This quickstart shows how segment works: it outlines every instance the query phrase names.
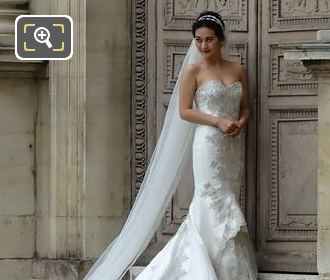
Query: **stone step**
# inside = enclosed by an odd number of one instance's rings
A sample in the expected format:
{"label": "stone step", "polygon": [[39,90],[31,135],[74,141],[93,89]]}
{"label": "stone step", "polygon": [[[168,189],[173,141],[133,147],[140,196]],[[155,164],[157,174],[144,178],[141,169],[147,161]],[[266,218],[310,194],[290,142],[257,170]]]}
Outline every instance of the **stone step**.
{"label": "stone step", "polygon": [[319,275],[303,274],[289,274],[263,273],[259,273],[259,280],[315,280],[319,279],[318,276]]}
{"label": "stone step", "polygon": [[[318,275],[297,274],[286,274],[266,273],[259,273],[259,275],[258,280],[319,280]],[[134,280],[137,276],[137,275],[143,271],[144,267],[142,266],[133,266],[130,270],[130,276],[126,279],[129,280]]]}

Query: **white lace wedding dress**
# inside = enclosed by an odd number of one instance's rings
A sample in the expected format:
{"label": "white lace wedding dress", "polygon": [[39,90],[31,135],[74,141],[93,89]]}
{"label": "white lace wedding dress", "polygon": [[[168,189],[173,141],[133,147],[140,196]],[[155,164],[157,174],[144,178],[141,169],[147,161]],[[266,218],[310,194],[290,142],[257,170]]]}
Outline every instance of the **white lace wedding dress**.
{"label": "white lace wedding dress", "polygon": [[[195,188],[193,199],[189,209],[189,213],[176,234],[136,279],[142,280],[257,280],[257,271],[254,250],[250,242],[244,217],[239,206],[238,201],[244,166],[242,140],[241,136],[234,138],[225,137],[223,133],[215,127],[204,125],[197,125],[193,145],[193,164]],[[196,91],[195,100],[198,110],[204,113],[223,117],[229,119],[237,119],[239,115],[240,103],[242,96],[242,86],[239,81],[229,86],[225,86],[219,80],[207,80]]]}

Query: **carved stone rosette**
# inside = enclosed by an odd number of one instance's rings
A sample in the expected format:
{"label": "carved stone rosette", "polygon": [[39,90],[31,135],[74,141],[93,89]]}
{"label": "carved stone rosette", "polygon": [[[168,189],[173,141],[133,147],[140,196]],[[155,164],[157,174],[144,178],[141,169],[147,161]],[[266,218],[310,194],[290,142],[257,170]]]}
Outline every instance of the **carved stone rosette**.
{"label": "carved stone rosette", "polygon": [[132,156],[131,160],[132,168],[132,199],[134,199],[139,189],[146,171],[148,160],[148,133],[147,110],[148,104],[147,87],[147,83],[146,79],[147,75],[147,36],[146,1],[142,0],[132,1],[135,7],[131,7],[134,12],[133,31],[134,36],[133,38],[132,69],[134,69],[135,73],[132,77],[132,90],[133,94],[132,105]]}

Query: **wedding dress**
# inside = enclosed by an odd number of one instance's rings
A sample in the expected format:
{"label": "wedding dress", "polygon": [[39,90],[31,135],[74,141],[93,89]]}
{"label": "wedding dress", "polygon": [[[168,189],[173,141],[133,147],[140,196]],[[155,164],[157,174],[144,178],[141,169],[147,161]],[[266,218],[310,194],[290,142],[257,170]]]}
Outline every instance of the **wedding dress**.
{"label": "wedding dress", "polygon": [[[193,154],[193,167],[195,191],[188,215],[176,234],[136,279],[141,280],[257,280],[254,251],[249,239],[245,221],[237,200],[242,179],[244,166],[242,136],[233,139],[227,137],[217,128],[183,121],[179,115],[179,87],[181,75],[188,65],[198,62],[201,57],[193,39],[181,67],[170,101],[162,130],[134,204],[120,233],[107,247],[84,278],[84,280],[120,280],[146,248],[158,227],[172,197],[181,179],[191,171],[188,167]],[[224,117],[230,119],[238,119],[240,103],[242,96],[242,86],[239,81],[227,87],[217,80],[207,80],[196,90],[195,101],[197,109],[205,113]]]}
{"label": "wedding dress", "polygon": [[[135,280],[257,280],[257,271],[254,252],[248,234],[245,219],[238,203],[238,198],[242,181],[244,162],[244,149],[242,143],[243,138],[241,135],[235,138],[226,137],[218,128],[206,125],[197,125],[194,136],[193,145],[193,167],[195,187],[193,199],[189,209],[188,215],[176,233],[163,249],[151,262]],[[242,97],[242,86],[240,82],[236,82],[232,85],[226,86],[217,80],[206,80],[197,90],[195,94],[195,102],[198,110],[204,113],[233,120],[239,119],[240,102]]]}

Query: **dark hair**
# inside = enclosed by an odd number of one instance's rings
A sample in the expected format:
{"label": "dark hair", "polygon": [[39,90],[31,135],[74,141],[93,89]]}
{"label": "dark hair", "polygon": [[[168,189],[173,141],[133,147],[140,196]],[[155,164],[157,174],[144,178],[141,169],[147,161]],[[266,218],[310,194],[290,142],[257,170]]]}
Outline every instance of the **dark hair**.
{"label": "dark hair", "polygon": [[[225,24],[219,13],[212,11],[203,11],[198,17],[194,23],[193,22],[192,29],[193,37],[195,37],[195,33],[198,28],[202,27],[206,27],[214,30],[215,34],[219,39],[219,40],[224,41],[225,39],[224,31],[225,29]],[[205,16],[212,16],[219,20],[221,24],[220,24],[215,21],[208,19],[199,19]]]}

